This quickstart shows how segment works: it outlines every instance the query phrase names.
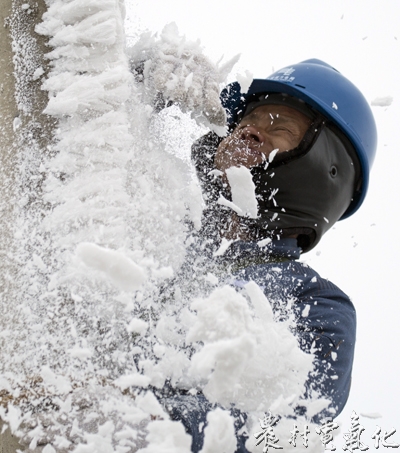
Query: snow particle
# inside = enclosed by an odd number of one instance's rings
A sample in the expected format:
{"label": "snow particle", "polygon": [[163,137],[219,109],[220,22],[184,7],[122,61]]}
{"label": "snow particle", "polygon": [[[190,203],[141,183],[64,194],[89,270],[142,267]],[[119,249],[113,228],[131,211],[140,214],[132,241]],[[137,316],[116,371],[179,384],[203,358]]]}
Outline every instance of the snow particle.
{"label": "snow particle", "polygon": [[82,361],[86,360],[92,356],[94,354],[93,353],[90,349],[86,348],[75,347],[66,351],[70,354],[70,356],[78,359]]}
{"label": "snow particle", "polygon": [[21,126],[22,122],[20,118],[19,117],[15,117],[13,121],[13,130],[14,132]]}
{"label": "snow particle", "polygon": [[127,331],[131,333],[136,333],[143,334],[148,329],[148,325],[147,322],[137,318],[133,318],[127,327]]}
{"label": "snow particle", "polygon": [[272,150],[268,157],[268,162],[271,163],[275,157],[279,150],[278,148],[273,150]]}
{"label": "snow particle", "polygon": [[258,247],[260,247],[260,248],[265,246],[272,242],[272,239],[271,238],[268,238],[261,240],[257,242]]}
{"label": "snow particle", "polygon": [[216,252],[214,252],[214,257],[220,256],[224,255],[224,254],[231,244],[236,241],[230,240],[225,239],[227,238],[222,238],[222,240],[220,246]]}
{"label": "snow particle", "polygon": [[149,377],[142,375],[138,373],[133,373],[135,374],[131,374],[122,376],[114,381],[114,385],[115,385],[123,390],[127,389],[127,388],[135,386],[142,387],[147,387],[150,383],[151,379]]}
{"label": "snow particle", "polygon": [[370,413],[360,413],[360,416],[368,418],[373,419],[381,418],[383,416],[380,413],[376,412],[372,412]]}
{"label": "snow particle", "polygon": [[310,305],[307,304],[303,310],[301,314],[302,317],[308,317],[310,309]]}
{"label": "snow particle", "polygon": [[105,248],[92,243],[81,243],[77,249],[77,256],[82,260],[85,265],[106,275],[119,289],[126,291],[131,291],[139,289],[142,284],[145,280],[145,275],[143,269],[135,263],[122,252],[117,251]]}
{"label": "snow particle", "polygon": [[255,193],[255,187],[250,170],[243,166],[239,167],[232,167],[227,169],[226,173],[232,193],[232,201],[243,213],[237,213],[242,216],[247,216],[250,218],[257,218],[258,214],[258,205]]}
{"label": "snow particle", "polygon": [[213,274],[209,272],[208,272],[205,278],[207,281],[214,285],[217,285],[219,281],[219,279]]}
{"label": "snow particle", "polygon": [[374,99],[371,103],[371,106],[377,106],[384,107],[389,106],[391,105],[393,101],[393,97],[391,96],[386,96],[382,97],[378,97]]}
{"label": "snow particle", "polygon": [[42,67],[38,67],[40,68],[37,68],[33,74],[32,79],[34,81],[40,78],[44,73],[44,69]]}
{"label": "snow particle", "polygon": [[250,86],[253,81],[253,75],[250,71],[246,70],[244,75],[240,74],[236,74],[236,78],[240,85],[242,94],[243,93],[247,93],[248,90]]}

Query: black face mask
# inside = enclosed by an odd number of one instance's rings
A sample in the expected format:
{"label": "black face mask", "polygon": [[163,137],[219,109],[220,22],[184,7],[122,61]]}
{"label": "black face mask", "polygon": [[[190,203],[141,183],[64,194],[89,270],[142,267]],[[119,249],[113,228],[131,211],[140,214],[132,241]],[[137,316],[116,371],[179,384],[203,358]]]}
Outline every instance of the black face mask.
{"label": "black face mask", "polygon": [[304,141],[294,150],[277,154],[274,160],[266,169],[261,166],[250,169],[253,175],[259,207],[259,217],[255,222],[254,226],[261,230],[272,231],[281,231],[283,235],[298,234],[304,253],[316,245],[326,231],[336,223],[348,208],[355,190],[357,169],[342,140],[322,121],[314,125],[315,129],[314,138],[305,136]]}
{"label": "black face mask", "polygon": [[[263,163],[251,169],[256,189],[259,217],[255,219],[240,218],[256,238],[275,236],[283,237],[297,236],[299,245],[305,253],[318,243],[322,236],[346,211],[356,190],[356,183],[359,179],[358,162],[351,146],[338,130],[326,122],[317,114],[298,147],[292,150],[276,154],[271,163]],[[214,215],[223,208],[216,203],[221,192],[228,199],[230,191],[222,187],[221,181],[212,174],[215,153],[221,140],[211,133],[197,141],[192,148],[192,157],[205,194],[206,202],[214,213],[209,218],[222,222],[223,216]]]}

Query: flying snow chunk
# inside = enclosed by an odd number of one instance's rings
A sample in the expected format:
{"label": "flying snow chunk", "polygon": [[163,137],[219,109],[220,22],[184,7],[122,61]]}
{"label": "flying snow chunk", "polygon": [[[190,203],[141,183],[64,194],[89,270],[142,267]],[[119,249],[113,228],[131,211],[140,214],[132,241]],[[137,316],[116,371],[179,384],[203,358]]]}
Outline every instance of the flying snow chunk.
{"label": "flying snow chunk", "polygon": [[93,269],[101,272],[110,279],[113,284],[121,290],[126,291],[133,291],[139,289],[142,284],[145,280],[145,274],[142,268],[121,252],[104,248],[92,243],[80,243],[77,248],[77,255],[83,262],[87,266]]}
{"label": "flying snow chunk", "polygon": [[147,322],[137,318],[133,318],[127,327],[127,331],[131,333],[137,333],[141,334],[145,332],[148,328],[148,326]]}
{"label": "flying snow chunk", "polygon": [[213,274],[209,272],[208,272],[205,278],[205,280],[209,282],[214,285],[217,285],[219,281],[218,277],[217,277]]}
{"label": "flying snow chunk", "polygon": [[216,252],[214,252],[213,256],[215,257],[224,255],[224,254],[232,243],[235,241],[231,240],[227,240],[226,238],[222,238],[222,240],[220,246]]}
{"label": "flying snow chunk", "polygon": [[22,416],[20,408],[16,407],[11,404],[9,404],[7,410],[8,411],[7,416],[7,422],[11,428],[12,432],[15,432],[19,427],[22,421]]}
{"label": "flying snow chunk", "polygon": [[270,238],[266,238],[257,242],[258,247],[260,247],[261,248],[266,246],[272,242],[272,239]]}
{"label": "flying snow chunk", "polygon": [[15,132],[22,124],[22,122],[20,118],[19,117],[15,117],[13,121],[13,131]]}
{"label": "flying snow chunk", "polygon": [[149,391],[144,394],[139,394],[135,399],[137,407],[142,410],[146,413],[156,417],[159,417],[163,419],[167,419],[168,417],[165,412],[163,408],[155,396],[153,392]]}
{"label": "flying snow chunk", "polygon": [[86,348],[74,347],[76,348],[68,349],[67,351],[70,355],[70,356],[78,359],[82,361],[86,360],[92,356],[94,354],[93,353],[90,349]]}
{"label": "flying snow chunk", "polygon": [[133,386],[136,387],[142,387],[147,388],[150,383],[151,379],[147,376],[142,375],[138,373],[133,373],[135,374],[124,375],[115,380],[114,383],[115,385],[123,390]]}
{"label": "flying snow chunk", "polygon": [[311,418],[315,415],[320,413],[322,410],[326,409],[331,402],[330,400],[322,397],[320,397],[315,399],[315,398],[308,401],[304,401],[304,403],[307,408],[307,417]]}
{"label": "flying snow chunk", "polygon": [[174,272],[171,266],[167,266],[157,269],[152,269],[152,276],[159,279],[163,279],[172,278],[174,274]]}
{"label": "flying snow chunk", "polygon": [[236,79],[239,83],[241,88],[241,93],[247,93],[248,90],[250,86],[253,81],[253,75],[250,71],[246,70],[245,75],[238,73],[236,75]]}
{"label": "flying snow chunk", "polygon": [[38,67],[40,68],[37,68],[33,74],[32,79],[34,81],[40,78],[44,73],[45,72],[43,68],[42,67]]}
{"label": "flying snow chunk", "polygon": [[271,163],[275,157],[278,152],[279,152],[279,148],[272,150],[268,157],[268,162]]}
{"label": "flying snow chunk", "polygon": [[360,416],[367,418],[374,419],[380,418],[383,416],[379,413],[375,412],[371,413],[360,413]]}
{"label": "flying snow chunk", "polygon": [[148,442],[148,446],[140,450],[141,453],[158,453],[162,452],[185,453],[191,453],[191,445],[192,439],[190,435],[186,433],[182,423],[176,421],[164,420],[155,420],[148,424],[147,428],[148,434],[145,440]]}
{"label": "flying snow chunk", "polygon": [[72,391],[72,388],[69,379],[62,375],[57,375],[47,366],[43,366],[40,373],[42,378],[45,385],[51,386],[55,388],[55,390],[61,394],[67,394]]}
{"label": "flying snow chunk", "polygon": [[243,216],[244,214],[243,210],[232,202],[228,200],[224,197],[221,194],[219,198],[217,201],[218,204],[228,207],[238,214],[239,216]]}
{"label": "flying snow chunk", "polygon": [[383,97],[380,97],[376,98],[371,102],[371,106],[380,106],[382,107],[389,106],[391,105],[393,101],[393,97],[391,96],[387,96]]}
{"label": "flying snow chunk", "polygon": [[205,436],[203,448],[200,453],[213,453],[217,451],[228,453],[233,453],[236,451],[237,441],[235,436],[234,423],[232,418],[227,411],[225,411],[220,408],[217,408],[207,414],[207,425],[204,431]]}
{"label": "flying snow chunk", "polygon": [[232,201],[236,206],[240,208],[243,213],[238,215],[245,216],[251,218],[257,218],[258,214],[258,206],[255,193],[255,187],[250,170],[243,166],[239,167],[232,167],[226,170],[226,174],[231,188],[232,196]]}
{"label": "flying snow chunk", "polygon": [[307,304],[307,306],[306,304],[301,314],[302,317],[308,317],[310,309],[310,305]]}

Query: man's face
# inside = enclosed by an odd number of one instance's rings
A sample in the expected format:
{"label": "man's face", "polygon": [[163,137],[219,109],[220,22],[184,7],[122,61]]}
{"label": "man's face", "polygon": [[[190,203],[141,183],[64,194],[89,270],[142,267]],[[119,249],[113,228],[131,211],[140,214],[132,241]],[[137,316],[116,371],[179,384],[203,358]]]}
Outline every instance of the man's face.
{"label": "man's face", "polygon": [[283,152],[296,148],[300,143],[311,122],[307,116],[293,108],[280,105],[263,105],[256,108],[243,118],[232,134],[223,140],[218,147],[215,157],[215,164],[216,168],[223,172],[227,169],[233,166],[237,167],[242,166],[249,168],[259,165],[267,160],[272,151]]}

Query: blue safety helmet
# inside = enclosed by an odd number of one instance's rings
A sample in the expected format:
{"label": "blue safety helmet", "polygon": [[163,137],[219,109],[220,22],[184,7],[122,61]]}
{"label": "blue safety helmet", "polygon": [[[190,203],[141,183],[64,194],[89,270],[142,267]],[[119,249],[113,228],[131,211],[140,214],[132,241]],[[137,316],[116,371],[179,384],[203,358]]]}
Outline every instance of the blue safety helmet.
{"label": "blue safety helmet", "polygon": [[228,122],[233,127],[244,113],[249,99],[254,95],[260,93],[284,93],[296,98],[300,99],[320,113],[340,130],[350,142],[354,148],[358,157],[361,169],[361,186],[355,194],[346,212],[342,215],[341,219],[351,216],[361,205],[366,195],[369,179],[369,174],[376,153],[377,139],[377,131],[373,115],[368,103],[357,87],[335,69],[323,61],[316,59],[311,59],[286,67],[274,73],[265,79],[254,79],[247,93],[241,93],[240,84],[235,82],[227,86],[221,93],[221,102],[227,112]]}

